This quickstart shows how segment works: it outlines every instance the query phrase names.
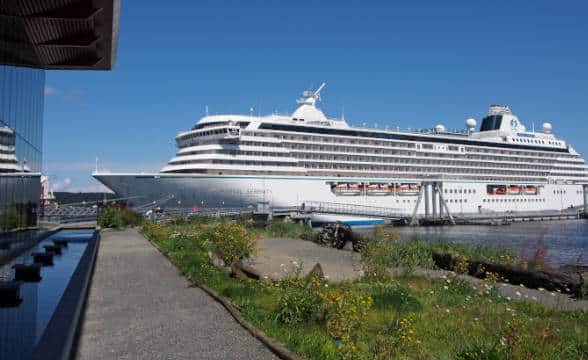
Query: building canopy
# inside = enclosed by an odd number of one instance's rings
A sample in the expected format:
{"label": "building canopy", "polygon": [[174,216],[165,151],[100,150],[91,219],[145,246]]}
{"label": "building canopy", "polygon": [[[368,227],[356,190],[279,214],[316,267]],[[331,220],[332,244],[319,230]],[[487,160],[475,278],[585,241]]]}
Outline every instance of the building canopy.
{"label": "building canopy", "polygon": [[110,70],[115,66],[118,40],[120,0],[1,0],[0,5],[0,65],[22,66],[46,69]]}

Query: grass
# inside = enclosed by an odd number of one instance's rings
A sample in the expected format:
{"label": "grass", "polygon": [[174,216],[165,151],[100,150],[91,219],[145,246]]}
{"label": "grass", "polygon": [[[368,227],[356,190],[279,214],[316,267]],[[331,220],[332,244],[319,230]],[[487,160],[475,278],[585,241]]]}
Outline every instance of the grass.
{"label": "grass", "polygon": [[250,230],[257,238],[270,237],[277,237],[300,238],[312,234],[313,230],[308,224],[285,221],[278,219],[273,219],[267,226],[263,228],[259,228],[251,229]]}
{"label": "grass", "polygon": [[376,245],[384,248],[385,253],[377,254],[383,263],[389,267],[399,267],[412,269],[418,267],[428,269],[435,269],[436,267],[431,256],[433,252],[442,253],[449,253],[453,255],[458,255],[467,259],[486,261],[495,263],[510,264],[514,264],[517,260],[509,250],[480,245],[473,246],[442,241],[427,241],[419,237],[415,237],[407,240],[401,240],[397,231],[379,228],[375,228],[373,237]]}
{"label": "grass", "polygon": [[[365,311],[350,337],[337,342],[333,337],[332,318],[311,317],[305,321],[285,324],[276,318],[276,314],[283,309],[283,293],[313,286],[293,278],[276,283],[268,283],[234,279],[210,265],[207,253],[209,249],[210,223],[180,222],[162,226],[149,223],[144,225],[144,234],[157,244],[165,255],[193,282],[205,284],[239,305],[245,318],[253,324],[294,351],[309,359],[396,359],[588,359],[588,311],[562,312],[535,303],[507,301],[491,291],[480,291],[454,278],[435,280],[409,274],[392,278],[364,279],[340,284],[316,283],[316,293],[320,299],[328,299],[331,294],[347,294],[339,302],[352,318],[354,313]],[[414,257],[428,255],[433,248],[420,244],[401,245],[392,242],[399,250],[389,261],[403,262],[402,256]],[[345,307],[348,298],[362,299],[369,297],[371,305]],[[283,225],[278,225],[266,234],[284,234]],[[460,247],[451,249],[475,254],[476,250]],[[410,254],[410,249],[416,249],[418,255]],[[487,253],[483,255],[479,256],[491,256],[500,255]],[[309,293],[299,298],[304,301]]]}

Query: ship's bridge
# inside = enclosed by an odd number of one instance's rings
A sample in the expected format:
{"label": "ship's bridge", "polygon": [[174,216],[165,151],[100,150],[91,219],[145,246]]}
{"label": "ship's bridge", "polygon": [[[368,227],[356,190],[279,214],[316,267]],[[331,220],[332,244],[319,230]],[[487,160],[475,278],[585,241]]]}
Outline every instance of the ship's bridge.
{"label": "ship's bridge", "polygon": [[545,122],[542,127],[543,132],[535,132],[534,125],[532,130],[528,131],[525,125],[521,123],[518,117],[513,114],[508,106],[500,105],[491,105],[487,115],[482,120],[479,132],[471,134],[471,137],[481,139],[513,143],[515,144],[528,145],[553,148],[566,148],[567,145],[565,141],[557,139],[552,133],[552,124]]}
{"label": "ship's bridge", "polygon": [[227,124],[221,124],[219,125],[214,125],[178,134],[176,138],[177,146],[181,148],[194,145],[205,142],[224,140],[239,139],[241,129],[239,125]]}

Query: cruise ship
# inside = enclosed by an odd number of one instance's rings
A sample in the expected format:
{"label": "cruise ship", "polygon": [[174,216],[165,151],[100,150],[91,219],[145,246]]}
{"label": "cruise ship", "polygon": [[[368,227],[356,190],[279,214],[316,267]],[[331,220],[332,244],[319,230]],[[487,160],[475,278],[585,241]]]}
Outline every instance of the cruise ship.
{"label": "cruise ship", "polygon": [[[275,208],[299,207],[311,202],[350,207],[386,209],[402,214],[430,214],[433,207],[438,215],[494,212],[560,210],[583,205],[583,185],[588,184],[588,172],[584,159],[567,142],[553,135],[551,123],[544,123],[540,132],[529,131],[506,105],[492,105],[478,128],[476,119],[467,119],[463,131],[449,131],[442,124],[427,130],[408,131],[352,127],[343,119],[328,118],[317,105],[323,85],[317,91],[305,91],[292,115],[207,115],[201,118],[191,130],[176,135],[177,153],[159,173],[112,173],[96,172],[92,175],[120,197],[132,198],[135,204],[165,202],[162,206],[190,208],[254,207],[264,203]],[[339,220],[355,225],[380,223],[384,220],[376,216],[319,214],[313,216],[313,224]],[[433,189],[428,184],[438,184]]]}

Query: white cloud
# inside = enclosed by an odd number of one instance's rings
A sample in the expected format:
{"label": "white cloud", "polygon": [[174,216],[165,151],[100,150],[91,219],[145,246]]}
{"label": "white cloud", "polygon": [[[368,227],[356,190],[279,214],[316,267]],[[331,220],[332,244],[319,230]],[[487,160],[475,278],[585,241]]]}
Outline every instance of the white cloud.
{"label": "white cloud", "polygon": [[54,95],[59,93],[59,90],[57,88],[46,85],[44,90],[44,94],[49,96],[50,95]]}
{"label": "white cloud", "polygon": [[72,182],[71,178],[67,177],[62,180],[56,182],[52,184],[50,182],[50,186],[53,191],[65,191],[62,189],[65,189],[71,186]]}

